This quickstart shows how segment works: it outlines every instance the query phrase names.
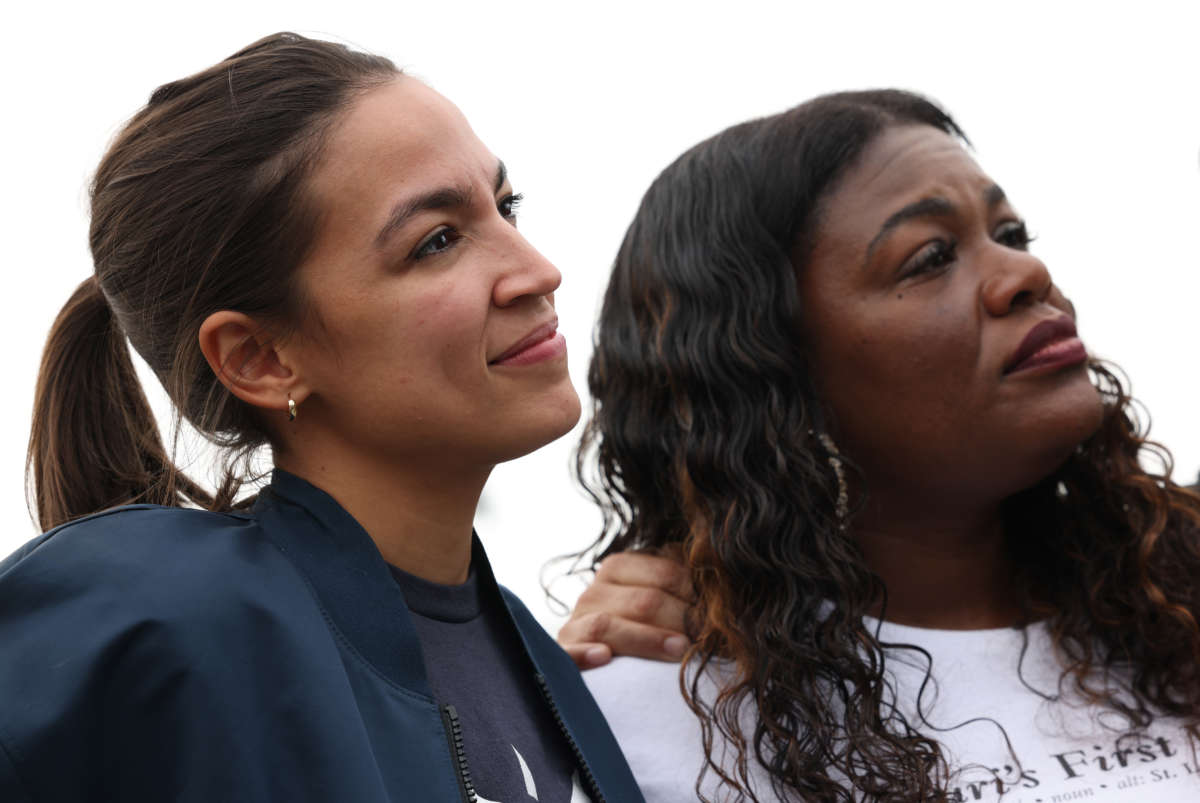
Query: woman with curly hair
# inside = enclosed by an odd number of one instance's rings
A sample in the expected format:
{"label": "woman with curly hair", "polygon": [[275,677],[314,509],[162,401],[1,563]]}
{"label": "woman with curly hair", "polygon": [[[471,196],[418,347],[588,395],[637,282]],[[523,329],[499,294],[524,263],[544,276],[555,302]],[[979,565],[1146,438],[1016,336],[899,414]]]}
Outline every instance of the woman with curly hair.
{"label": "woman with curly hair", "polygon": [[[1089,356],[1076,331],[1074,309],[1029,247],[1031,236],[1003,190],[973,161],[958,125],[936,105],[912,93],[887,90],[824,95],[781,114],[733,126],[685,153],[654,180],[626,235],[604,300],[588,382],[596,405],[580,449],[579,470],[607,517],[594,556],[605,561],[560,637],[581,665],[605,663],[609,651],[682,656],[682,666],[624,657],[586,674],[649,800],[675,800],[690,783],[702,799],[858,801],[991,800],[1197,800],[1196,747],[1200,745],[1200,497],[1171,483],[1169,457],[1147,439],[1119,376]],[[1145,469],[1139,458],[1158,455],[1167,465],[1161,474]]]}
{"label": "woman with curly hair", "polygon": [[[516,231],[517,196],[502,162],[480,141],[456,106],[385,59],[332,43],[284,33],[261,39],[208,69],[158,88],[112,143],[94,176],[90,236],[94,270],[67,302],[50,332],[39,377],[29,460],[42,534],[0,564],[0,801],[350,801],[354,803],[641,800],[633,778],[575,666],[513,595],[497,585],[471,523],[490,470],[565,434],[580,415],[552,300],[562,276]],[[214,494],[185,478],[162,441],[131,361],[130,344],[161,380],[181,418],[225,450],[226,474]],[[249,457],[264,444],[270,445],[274,474],[256,498],[239,499]]]}

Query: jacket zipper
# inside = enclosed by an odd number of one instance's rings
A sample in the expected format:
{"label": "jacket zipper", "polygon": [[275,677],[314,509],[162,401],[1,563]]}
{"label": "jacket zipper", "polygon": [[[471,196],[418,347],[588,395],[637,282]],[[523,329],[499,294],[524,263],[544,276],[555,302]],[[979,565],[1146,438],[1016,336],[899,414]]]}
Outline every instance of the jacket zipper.
{"label": "jacket zipper", "polygon": [[456,710],[453,705],[447,704],[440,707],[444,727],[455,768],[459,789],[464,803],[476,803],[477,796],[472,783],[463,742],[462,727]]}
{"label": "jacket zipper", "polygon": [[583,775],[587,790],[592,799],[593,803],[607,803],[601,791],[598,784],[578,745],[568,730],[543,674],[537,673],[535,678],[542,693],[549,706],[554,719],[561,733],[565,738]]}

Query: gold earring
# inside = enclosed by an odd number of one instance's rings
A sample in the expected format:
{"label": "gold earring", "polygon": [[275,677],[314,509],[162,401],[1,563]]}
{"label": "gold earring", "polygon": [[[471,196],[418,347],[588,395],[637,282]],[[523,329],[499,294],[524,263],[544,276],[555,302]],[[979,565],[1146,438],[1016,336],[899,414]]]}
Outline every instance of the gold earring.
{"label": "gold earring", "polygon": [[829,463],[835,475],[837,486],[837,498],[835,504],[835,514],[839,529],[845,531],[849,512],[848,505],[848,487],[846,481],[840,453],[832,439],[827,433],[822,432],[817,434],[817,438],[827,453]]}
{"label": "gold earring", "polygon": [[288,409],[289,421],[295,422],[297,415],[297,406],[295,401],[289,396],[288,399]]}

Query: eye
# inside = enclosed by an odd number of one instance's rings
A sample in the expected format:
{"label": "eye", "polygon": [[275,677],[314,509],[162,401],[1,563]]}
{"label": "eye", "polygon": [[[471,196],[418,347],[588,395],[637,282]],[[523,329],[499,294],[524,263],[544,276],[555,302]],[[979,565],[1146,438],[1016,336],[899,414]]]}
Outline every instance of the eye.
{"label": "eye", "polygon": [[517,211],[524,198],[523,194],[519,193],[515,194],[510,194],[502,198],[497,204],[497,208],[501,215],[510,221],[515,223],[517,216]]}
{"label": "eye", "polygon": [[957,257],[957,242],[952,239],[946,240],[938,239],[928,243],[918,251],[903,269],[901,277],[905,279],[938,272],[954,262]]}
{"label": "eye", "polygon": [[1025,221],[1016,220],[1002,223],[994,230],[993,239],[997,242],[1017,250],[1025,251],[1036,238],[1029,234]]}
{"label": "eye", "polygon": [[423,240],[412,252],[411,259],[418,260],[451,249],[461,236],[454,229],[447,227],[442,227]]}

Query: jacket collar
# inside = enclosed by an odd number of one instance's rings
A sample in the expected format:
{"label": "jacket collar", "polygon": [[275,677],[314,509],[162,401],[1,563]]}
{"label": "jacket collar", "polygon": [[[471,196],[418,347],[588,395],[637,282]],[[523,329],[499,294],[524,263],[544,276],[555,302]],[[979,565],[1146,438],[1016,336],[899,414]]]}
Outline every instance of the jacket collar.
{"label": "jacket collar", "polygon": [[[299,477],[277,468],[273,473],[271,482],[259,495],[253,509],[267,537],[296,565],[315,593],[335,629],[358,654],[393,683],[432,699],[417,635],[401,589],[372,539],[358,522],[330,495]],[[500,593],[478,537],[473,534],[472,567],[477,572],[484,605],[499,603]]]}

